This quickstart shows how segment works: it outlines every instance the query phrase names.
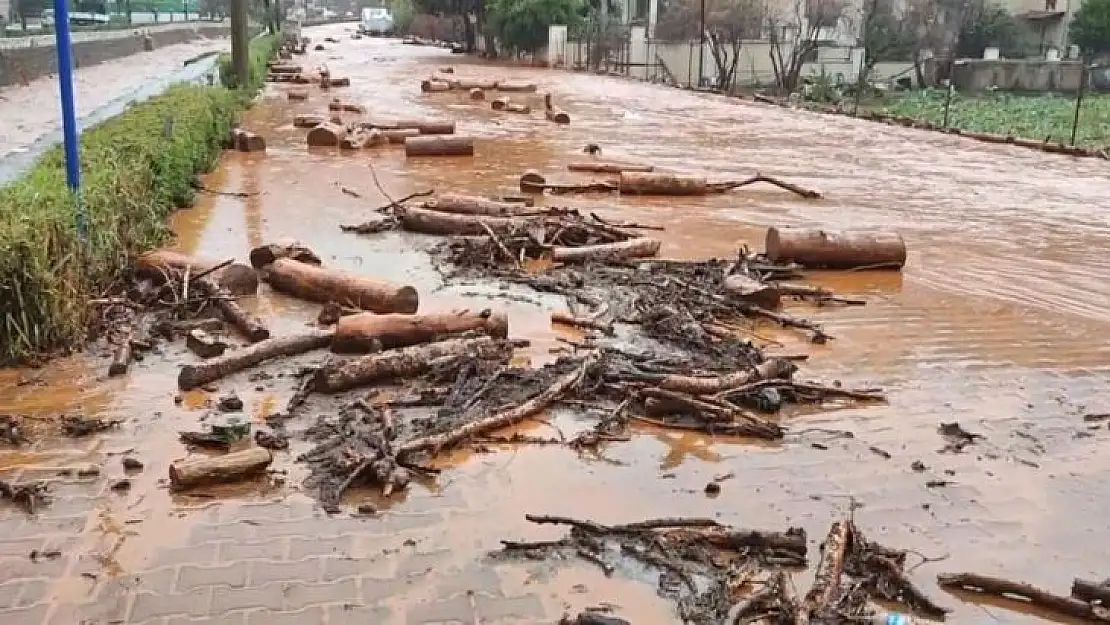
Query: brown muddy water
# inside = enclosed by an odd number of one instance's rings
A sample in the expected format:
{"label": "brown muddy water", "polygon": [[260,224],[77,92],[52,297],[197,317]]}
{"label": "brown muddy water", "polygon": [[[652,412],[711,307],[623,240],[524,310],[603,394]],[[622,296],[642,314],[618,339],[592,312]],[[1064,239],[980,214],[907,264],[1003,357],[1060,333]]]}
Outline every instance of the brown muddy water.
{"label": "brown muddy water", "polygon": [[[644,430],[630,442],[611,444],[600,457],[579,457],[567,449],[505,449],[492,454],[457,453],[435,484],[416,485],[366,527],[353,555],[374,554],[412,537],[432,572],[382,601],[394,610],[384,622],[415,622],[438,577],[461,571],[509,596],[534,595],[542,606],[520,622],[554,622],[563,611],[610,601],[636,625],[675,623],[671,605],[656,597],[652,581],[606,578],[590,563],[496,565],[497,576],[486,582],[484,556],[504,538],[547,538],[558,533],[528,525],[524,513],[550,513],[620,522],[658,516],[709,516],[740,526],[767,529],[804,525],[815,549],[831,521],[858,500],[857,521],[872,539],[946,560],[922,565],[912,575],[925,590],[955,610],[951,623],[1037,622],[1032,615],[963,602],[934,586],[937,572],[971,571],[1023,580],[1066,594],[1072,577],[1106,578],[1110,461],[1099,449],[1110,440],[1105,424],[1085,423],[1083,414],[1110,411],[1110,299],[1106,165],[857,121],[761,106],[612,78],[526,68],[505,68],[385,40],[349,40],[342,25],[310,30],[341,39],[305,61],[351,77],[353,86],[334,93],[384,117],[455,117],[459,132],[477,136],[476,158],[407,160],[395,147],[354,154],[308,151],[292,115],[323,110],[328,96],[316,92],[308,103],[287,103],[283,87],[271,86],[244,123],[268,138],[266,155],[227,154],[205,183],[213,190],[259,192],[246,199],[208,195],[173,219],[179,248],[212,258],[243,257],[252,246],[280,237],[297,237],[321,253],[326,263],[414,284],[426,311],[489,305],[509,311],[512,335],[532,339],[531,361],[541,364],[558,344],[547,319],[559,301],[534,296],[543,306],[495,298],[489,288],[442,284],[424,252],[431,239],[399,233],[362,237],[340,233],[338,224],[361,222],[385,201],[371,175],[395,198],[425,188],[486,194],[514,189],[519,172],[530,166],[560,177],[587,141],[601,144],[606,159],[631,160],[731,180],[760,170],[821,190],[826,198],[812,203],[767,188],[694,199],[560,198],[556,201],[608,217],[665,225],[663,256],[692,259],[733,255],[741,244],[760,249],[766,226],[808,224],[831,228],[890,227],[904,234],[911,252],[905,272],[848,272],[820,274],[813,281],[868,300],[864,307],[818,309],[799,303],[788,310],[819,320],[836,340],[813,347],[793,333],[761,325],[757,332],[810,355],[802,376],[887,389],[889,405],[793,416],[792,435],[780,446],[751,446],[689,433]],[[112,582],[192,560],[187,539],[199,525],[249,520],[255,539],[269,534],[272,521],[312,515],[317,536],[331,536],[340,520],[325,518],[297,488],[301,474],[288,456],[274,463],[291,471],[286,484],[261,491],[247,487],[212,490],[210,499],[171,497],[162,480],[169,462],[185,455],[175,431],[194,427],[211,396],[193,392],[174,405],[176,365],[152,355],[124,379],[103,380],[107,362],[73,359],[36,371],[3,372],[0,410],[48,416],[65,410],[128,419],[118,432],[84,441],[55,440],[24,454],[0,449],[0,474],[51,474],[57,467],[92,462],[105,467],[101,478],[60,482],[55,504],[37,520],[0,508],[0,534],[38,525],[64,535],[65,562],[47,586],[54,616],[66,612]],[[458,76],[528,79],[552,91],[573,122],[564,128],[538,117],[499,115],[459,94],[421,95],[419,79],[450,63]],[[315,319],[317,307],[263,291],[254,304],[278,334],[292,331]],[[242,395],[254,419],[283,406],[292,384],[256,387],[242,375],[220,384]],[[942,454],[936,427],[953,420],[987,438],[964,455]],[[104,489],[105,478],[120,476],[119,453],[130,450],[148,465],[124,496]],[[707,481],[732,472],[716,499],[702,493]],[[820,428],[850,430],[854,439],[830,439]],[[927,480],[951,481],[949,486],[929,489]]]}

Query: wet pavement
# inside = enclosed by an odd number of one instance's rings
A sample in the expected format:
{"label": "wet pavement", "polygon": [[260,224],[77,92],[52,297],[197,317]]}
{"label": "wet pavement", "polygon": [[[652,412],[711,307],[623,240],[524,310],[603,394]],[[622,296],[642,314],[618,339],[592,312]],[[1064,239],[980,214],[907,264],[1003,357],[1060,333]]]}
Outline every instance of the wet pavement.
{"label": "wet pavement", "polygon": [[[560,531],[529,525],[524,513],[554,513],[613,523],[659,516],[706,516],[758,530],[805,526],[814,552],[829,523],[857,501],[856,521],[871,539],[943,560],[915,568],[912,579],[955,612],[950,623],[1036,622],[1035,616],[967,603],[935,588],[937,572],[971,571],[1026,581],[1065,594],[1073,577],[1104,579],[1110,466],[1098,450],[1110,439],[1106,424],[1084,422],[1085,413],[1107,412],[1110,297],[1105,165],[847,119],[766,107],[606,77],[491,65],[397,42],[347,39],[343,25],[309,29],[316,40],[330,33],[342,41],[304,61],[352,78],[353,86],[333,94],[364,104],[373,116],[456,118],[459,132],[477,137],[476,158],[411,160],[395,147],[349,154],[307,150],[292,115],[323,110],[327,96],[315,92],[308,103],[286,103],[282,87],[272,86],[244,123],[268,138],[266,155],[227,154],[205,183],[213,190],[259,193],[243,199],[209,194],[173,219],[179,248],[216,259],[243,257],[253,245],[295,236],[319,252],[326,263],[406,282],[420,290],[422,311],[447,310],[463,302],[506,309],[514,336],[533,339],[532,362],[544,362],[557,344],[547,315],[562,302],[535,296],[544,306],[465,295],[477,287],[442,284],[423,251],[433,239],[400,233],[362,237],[340,233],[337,224],[364,221],[385,201],[373,178],[394,198],[426,188],[487,194],[511,190],[528,166],[559,176],[587,142],[600,143],[608,160],[634,160],[730,180],[761,170],[822,191],[827,198],[813,203],[765,188],[693,199],[559,198],[555,203],[596,210],[602,217],[665,224],[663,257],[732,256],[743,243],[759,250],[767,225],[813,224],[831,228],[886,226],[902,232],[911,251],[905,272],[827,272],[812,281],[868,300],[865,307],[817,308],[798,303],[787,310],[819,320],[836,340],[814,347],[792,332],[761,325],[756,332],[811,355],[802,377],[887,389],[889,405],[790,416],[792,433],[782,445],[745,445],[689,433],[649,430],[592,458],[561,448],[520,448],[479,455],[463,450],[439,462],[446,470],[435,483],[415,484],[372,517],[325,516],[297,486],[304,472],[285,454],[274,465],[290,472],[283,484],[223,486],[185,497],[165,489],[167,464],[185,455],[175,431],[195,428],[207,402],[234,388],[254,420],[284,405],[293,383],[256,386],[246,374],[225,380],[217,393],[191,392],[175,405],[176,360],[187,357],[179,345],[136,365],[125,379],[104,380],[106,361],[74,359],[41,370],[0,373],[0,410],[47,417],[65,411],[127,419],[118,431],[82,439],[48,439],[27,453],[0,448],[0,477],[56,476],[59,467],[101,466],[99,477],[53,477],[55,502],[35,517],[0,507],[0,621],[7,623],[305,623],[554,622],[563,612],[608,602],[636,625],[674,624],[673,607],[655,595],[653,579],[608,578],[585,562],[511,564],[485,559],[502,538],[556,538]],[[537,116],[500,116],[460,94],[421,95],[418,80],[449,63],[459,76],[527,78],[552,91],[573,122],[558,128]],[[279,335],[314,320],[318,307],[262,291],[253,305]],[[938,423],[955,421],[987,438],[961,454],[942,454]],[[108,488],[125,474],[120,459],[127,452],[146,463],[125,493]],[[704,484],[730,471],[718,498],[705,497]],[[31,561],[30,550],[60,549],[57,559]],[[850,430],[855,438],[833,438],[825,430]],[[291,368],[277,363],[262,370],[286,375]]]}

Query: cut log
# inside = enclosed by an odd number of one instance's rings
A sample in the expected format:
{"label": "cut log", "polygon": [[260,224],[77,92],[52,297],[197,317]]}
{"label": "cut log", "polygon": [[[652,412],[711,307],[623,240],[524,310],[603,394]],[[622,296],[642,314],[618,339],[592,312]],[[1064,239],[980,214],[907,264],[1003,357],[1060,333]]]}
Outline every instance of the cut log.
{"label": "cut log", "polygon": [[451,90],[451,86],[447,81],[426,79],[421,82],[421,91],[425,93],[429,93],[446,92]]}
{"label": "cut log", "polygon": [[311,250],[298,242],[280,242],[259,246],[251,250],[249,257],[252,266],[261,270],[279,258],[290,258],[299,262],[312,265],[321,265],[323,261]]}
{"label": "cut log", "polygon": [[271,464],[273,457],[269,450],[259,447],[252,447],[247,449],[222,455],[177,462],[170,465],[169,474],[171,485],[174,489],[184,489],[199,485],[236,482],[263,472]]}
{"label": "cut log", "polygon": [[659,251],[661,244],[660,240],[644,237],[640,237],[625,241],[603,244],[574,247],[553,247],[552,258],[553,262],[566,263],[596,262],[601,263],[629,259],[655,256]]}
{"label": "cut log", "polygon": [[942,588],[975,592],[1002,598],[1017,600],[1047,610],[1075,618],[1088,623],[1110,623],[1110,611],[1075,598],[1056,595],[1026,583],[1018,582],[971,573],[939,574],[936,581]]}
{"label": "cut log", "polygon": [[513,351],[511,343],[495,340],[488,337],[469,339],[455,339],[385,351],[365,356],[343,363],[326,365],[317,372],[313,384],[314,390],[324,393],[334,393],[388,379],[422,374],[427,371],[436,363],[452,357],[475,357],[485,359],[508,359]]}
{"label": "cut log", "polygon": [[505,109],[509,103],[509,99],[505,97],[500,97],[502,98],[497,98],[491,101],[491,109],[497,111]]}
{"label": "cut log", "polygon": [[620,193],[625,194],[650,195],[685,196],[703,195],[708,193],[708,182],[704,177],[650,172],[624,171],[620,173]]}
{"label": "cut log", "polygon": [[768,230],[765,243],[766,253],[770,261],[778,263],[792,261],[810,268],[844,269],[865,267],[899,269],[904,265],[906,258],[906,245],[900,234],[894,232],[862,230],[829,231],[809,228],[772,228]]}
{"label": "cut log", "polygon": [[471,100],[480,101],[485,99],[485,91],[479,88],[474,88],[469,91],[469,97]]}
{"label": "cut log", "polygon": [[498,89],[498,83],[495,81],[475,79],[457,79],[450,82],[451,86],[459,90],[468,91],[472,89],[490,90],[494,90]]}
{"label": "cut log", "polygon": [[530,106],[526,104],[514,103],[509,102],[504,108],[505,112],[521,114],[530,114],[532,110]]}
{"label": "cut log", "polygon": [[524,221],[503,217],[464,215],[417,208],[408,206],[399,215],[402,228],[407,231],[447,236],[452,235],[488,235],[485,225],[495,232],[504,232],[512,229],[517,225],[523,225]]}
{"label": "cut log", "polygon": [[329,121],[318,125],[314,127],[308,132],[306,137],[307,143],[310,147],[335,147],[339,145],[341,140],[346,134],[346,129],[342,126]]}
{"label": "cut log", "polygon": [[761,380],[782,379],[789,379],[798,368],[787,359],[773,358],[757,365],[753,370],[736,372],[720,376],[706,377],[675,375],[665,375],[658,383],[658,388],[695,395],[709,395],[719,393]]}
{"label": "cut log", "polygon": [[[191,277],[212,270],[218,263],[208,259],[199,259],[191,255],[171,250],[162,249],[147,252],[139,256],[135,262],[135,271],[141,277],[162,283],[167,276],[182,279],[187,269]],[[249,266],[238,264],[230,264],[214,271],[210,275],[217,283],[231,295],[244,296],[256,293],[258,285],[258,276]]]}
{"label": "cut log", "polygon": [[227,290],[223,289],[212,277],[204,277],[197,280],[196,284],[205,295],[212,299],[217,309],[220,310],[225,319],[231,324],[251,342],[257,342],[269,338],[270,333],[260,318],[250,314],[235,301]]}
{"label": "cut log", "polygon": [[313,114],[299,114],[294,117],[293,123],[294,127],[303,128],[314,128],[326,122],[327,118],[321,115]]}
{"label": "cut log", "polygon": [[547,120],[561,125],[570,123],[570,115],[561,109],[547,109],[545,112],[545,117]]}
{"label": "cut log", "polygon": [[325,77],[321,77],[322,82],[321,87],[345,87],[350,86],[350,81],[349,77],[333,77],[327,76],[325,82]]}
{"label": "cut log", "polygon": [[426,121],[417,126],[415,126],[421,135],[453,135],[455,132],[455,121],[445,122]]}
{"label": "cut log", "polygon": [[476,313],[464,310],[455,313],[416,315],[391,314],[381,315],[366,313],[342,317],[337,323],[331,349],[338,353],[362,353],[426,343],[441,337],[472,331],[479,331],[495,338],[507,338],[508,320],[504,313],[491,313],[487,310]]}
{"label": "cut log", "polygon": [[420,134],[430,135],[445,134],[454,134],[455,130],[455,123],[452,121],[411,119],[413,120],[373,120],[359,123],[359,126],[367,128],[376,128],[382,130],[417,129]]}
{"label": "cut log", "polygon": [[186,347],[199,357],[207,359],[221,356],[226,351],[228,344],[219,338],[199,328],[195,328],[187,333],[186,338]]}
{"label": "cut log", "polygon": [[311,330],[297,335],[271,338],[241,349],[229,352],[201,363],[186,365],[179,371],[178,384],[180,389],[185,390],[199,387],[274,358],[296,355],[328,346],[332,339],[332,332],[328,330]]}
{"label": "cut log", "polygon": [[592,352],[585,357],[577,369],[555,380],[553,384],[540,393],[521,404],[477,420],[443,433],[414,439],[402,445],[398,450],[398,457],[425,451],[436,451],[449,448],[478,434],[505,428],[541,412],[579,383],[596,363],[598,356],[597,352]]}
{"label": "cut log", "polygon": [[266,281],[276,290],[310,301],[322,303],[335,302],[342,305],[380,313],[414,313],[418,306],[418,293],[413,287],[400,285],[380,279],[335,269],[327,269],[289,259],[283,258],[276,260],[267,267],[264,274]]}
{"label": "cut log", "polygon": [[809,624],[812,620],[824,623],[830,611],[835,607],[835,600],[841,594],[840,581],[843,572],[846,553],[851,539],[849,523],[844,521],[834,521],[821,548],[822,556],[814,576],[814,580],[799,609],[795,619],[795,625]]}
{"label": "cut log", "polygon": [[407,157],[430,156],[474,156],[474,143],[472,138],[459,136],[419,136],[407,138],[404,144]]}
{"label": "cut log", "polygon": [[340,149],[357,150],[384,144],[385,140],[380,131],[373,129],[359,129],[341,138]]}
{"label": "cut log", "polygon": [[619,174],[623,172],[652,172],[655,168],[651,165],[638,165],[596,161],[597,162],[574,162],[567,165],[568,171],[615,174]]}
{"label": "cut log", "polygon": [[391,144],[403,144],[407,138],[420,135],[420,131],[415,128],[406,128],[404,129],[394,129],[382,130],[380,131],[385,139]]}
{"label": "cut log", "polygon": [[777,308],[781,302],[781,293],[775,285],[763,283],[744,275],[735,274],[726,277],[722,285],[723,291],[735,299],[769,309]]}
{"label": "cut log", "polygon": [[268,71],[275,74],[298,74],[303,72],[303,66],[290,64],[276,64],[269,67]]}
{"label": "cut log", "polygon": [[112,333],[116,335],[112,360],[109,367],[109,376],[112,377],[127,374],[132,358],[132,339],[134,335],[135,323],[135,317],[132,311],[121,325]]}
{"label": "cut log", "polygon": [[546,178],[538,171],[533,169],[529,169],[522,174],[519,180],[519,188],[524,192],[542,192],[547,183]]}
{"label": "cut log", "polygon": [[537,85],[533,83],[519,82],[510,81],[506,82],[499,81],[497,84],[497,90],[504,92],[529,93],[533,93],[537,91]]}
{"label": "cut log", "polygon": [[1110,586],[1103,582],[1096,582],[1077,578],[1073,580],[1071,592],[1071,596],[1089,603],[1094,603],[1098,602],[1102,607],[1110,607]]}
{"label": "cut log", "polygon": [[454,74],[454,68],[450,66],[443,66],[445,67],[441,67],[437,70],[441,73],[450,74]]}
{"label": "cut log", "polygon": [[520,212],[521,208],[520,204],[516,203],[498,201],[480,197],[456,194],[443,194],[431,200],[425,204],[426,208],[442,212],[476,215],[503,216],[510,216]]}
{"label": "cut log", "polygon": [[262,152],[266,150],[266,146],[264,138],[260,135],[240,128],[232,129],[232,134],[233,144],[238,151],[245,152]]}

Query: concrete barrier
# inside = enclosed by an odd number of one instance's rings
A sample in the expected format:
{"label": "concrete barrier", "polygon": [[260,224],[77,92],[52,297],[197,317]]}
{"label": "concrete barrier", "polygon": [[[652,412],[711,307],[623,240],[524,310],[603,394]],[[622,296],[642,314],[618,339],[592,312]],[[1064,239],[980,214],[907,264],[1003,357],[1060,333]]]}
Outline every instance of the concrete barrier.
{"label": "concrete barrier", "polygon": [[[55,47],[51,45],[0,50],[0,87],[29,82],[57,71],[57,61]],[[138,29],[125,35],[99,40],[78,41],[73,44],[74,62],[76,69],[143,52],[144,29]],[[229,30],[226,24],[197,24],[190,27],[161,30],[150,29],[149,34],[156,48],[191,41],[202,37],[217,38],[228,36]]]}

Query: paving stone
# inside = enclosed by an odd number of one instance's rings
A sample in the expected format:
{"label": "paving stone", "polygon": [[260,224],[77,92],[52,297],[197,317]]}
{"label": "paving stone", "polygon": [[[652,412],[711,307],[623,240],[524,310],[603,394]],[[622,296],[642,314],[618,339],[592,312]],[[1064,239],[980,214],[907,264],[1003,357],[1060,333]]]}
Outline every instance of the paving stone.
{"label": "paving stone", "polygon": [[443,569],[443,563],[452,553],[448,550],[439,550],[434,552],[422,553],[410,553],[406,555],[402,552],[401,560],[399,562],[396,569],[396,574],[398,577],[421,576],[436,568]]}
{"label": "paving stone", "polygon": [[0,585],[0,606],[21,607],[17,605],[17,601],[23,591],[24,585],[30,581],[17,580],[5,583]]}
{"label": "paving stone", "polygon": [[51,559],[40,557],[35,560],[31,560],[26,553],[20,556],[0,558],[0,571],[3,571],[6,579],[12,580],[28,578],[55,578],[64,574],[69,562],[69,557],[64,554],[59,557]]}
{"label": "paving stone", "polygon": [[151,593],[137,593],[130,615],[129,620],[135,622],[139,622],[157,617],[182,615],[203,616],[209,612],[212,592],[212,587],[204,587],[188,593],[179,594],[159,595]]}
{"label": "paving stone", "polygon": [[263,560],[250,562],[250,570],[249,581],[252,586],[262,585],[271,582],[292,582],[315,583],[321,580],[323,558],[311,558],[299,561],[275,561]]}
{"label": "paving stone", "polygon": [[362,601],[367,604],[372,604],[386,599],[402,597],[410,592],[420,583],[415,580],[397,579],[378,579],[370,577],[360,579]]}
{"label": "paving stone", "polygon": [[[245,625],[246,621],[246,612],[236,612],[196,618],[188,617],[171,617],[165,621],[165,625]],[[316,625],[307,623],[304,625]]]}
{"label": "paving stone", "polygon": [[386,555],[382,554],[375,557],[365,558],[337,557],[328,557],[323,559],[324,563],[323,581],[331,581],[351,577],[360,577],[367,576],[385,579],[394,577],[393,562]]}
{"label": "paving stone", "polygon": [[354,546],[355,541],[353,535],[343,535],[334,537],[318,538],[296,537],[290,538],[288,560],[300,560],[312,556],[345,556],[350,554]]}
{"label": "paving stone", "polygon": [[245,542],[252,540],[255,534],[254,526],[242,523],[229,523],[225,524],[198,524],[194,526],[190,534],[189,545],[202,545],[206,543],[214,543],[222,541]]}
{"label": "paving stone", "polygon": [[142,572],[132,576],[134,582],[134,586],[136,591],[148,592],[158,594],[167,594],[172,592],[174,588],[174,584],[177,578],[177,568],[173,566],[168,566]]}
{"label": "paving stone", "polygon": [[32,520],[25,520],[11,528],[5,527],[4,533],[8,538],[18,539],[40,537],[48,537],[54,535],[73,535],[83,532],[87,523],[87,517],[83,515],[57,518],[36,518]]}
{"label": "paving stone", "polygon": [[179,569],[176,587],[179,592],[187,592],[199,587],[223,585],[235,587],[242,587],[247,585],[249,565],[244,561],[217,566],[206,567],[187,565],[183,565]]}
{"label": "paving stone", "polygon": [[304,584],[296,583],[286,585],[284,609],[288,611],[296,611],[312,605],[349,602],[357,604],[359,597],[359,589],[355,579],[351,579],[321,584]]}
{"label": "paving stone", "polygon": [[7,557],[25,557],[33,550],[42,550],[47,539],[40,537],[33,537],[15,540],[4,540],[0,541],[0,558]]}
{"label": "paving stone", "polygon": [[263,608],[276,611],[282,609],[284,600],[284,586],[278,582],[263,585],[244,588],[234,588],[226,586],[221,586],[213,588],[212,605],[212,613],[220,613],[241,610],[250,610]]}
{"label": "paving stone", "polygon": [[14,607],[28,607],[38,603],[46,598],[50,589],[51,585],[50,581],[45,579],[34,579],[32,580],[26,580],[22,585],[22,591],[19,596],[18,602],[6,602],[0,597],[0,606],[7,605],[14,605]]}
{"label": "paving stone", "polygon": [[498,620],[508,618],[541,618],[545,616],[545,610],[542,602],[538,596],[532,594],[515,597],[493,597],[482,594],[478,594],[473,597],[480,619]]}
{"label": "paving stone", "polygon": [[327,611],[329,625],[377,625],[387,620],[391,615],[391,610],[384,606],[360,605],[343,604],[328,606]]}
{"label": "paving stone", "polygon": [[458,596],[453,598],[411,605],[407,608],[406,622],[410,625],[424,625],[434,623],[453,623],[468,624],[473,622],[473,609],[468,599],[462,596]]}
{"label": "paving stone", "polygon": [[183,563],[198,564],[213,564],[217,562],[219,543],[210,542],[186,547],[163,549],[156,552],[149,562],[151,568],[170,565],[175,566]]}
{"label": "paving stone", "polygon": [[247,620],[247,625],[315,625],[324,623],[325,610],[318,606],[295,612],[279,612],[264,610],[248,613]]}
{"label": "paving stone", "polygon": [[251,543],[225,542],[219,543],[218,560],[222,562],[233,562],[243,560],[274,560],[287,559],[287,546],[289,539],[284,538]]}

